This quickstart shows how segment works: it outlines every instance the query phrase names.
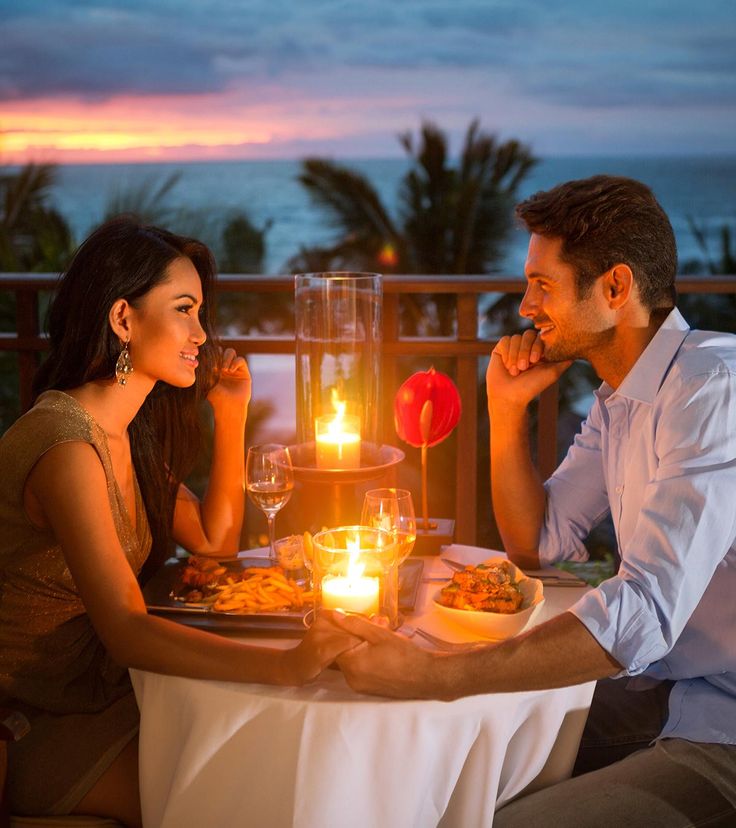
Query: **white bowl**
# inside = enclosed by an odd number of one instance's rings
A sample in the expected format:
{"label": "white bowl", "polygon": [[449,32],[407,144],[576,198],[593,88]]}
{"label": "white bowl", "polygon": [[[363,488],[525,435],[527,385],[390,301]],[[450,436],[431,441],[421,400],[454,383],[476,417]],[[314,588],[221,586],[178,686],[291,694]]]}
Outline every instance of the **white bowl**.
{"label": "white bowl", "polygon": [[[523,598],[521,609],[517,612],[509,614],[474,610],[465,610],[448,607],[439,603],[440,589],[434,597],[435,608],[446,620],[478,636],[493,640],[501,640],[515,636],[527,628],[539,613],[544,603],[543,585],[540,580],[528,577],[514,565],[510,563]],[[506,558],[492,558],[482,562],[488,565],[501,563]]]}

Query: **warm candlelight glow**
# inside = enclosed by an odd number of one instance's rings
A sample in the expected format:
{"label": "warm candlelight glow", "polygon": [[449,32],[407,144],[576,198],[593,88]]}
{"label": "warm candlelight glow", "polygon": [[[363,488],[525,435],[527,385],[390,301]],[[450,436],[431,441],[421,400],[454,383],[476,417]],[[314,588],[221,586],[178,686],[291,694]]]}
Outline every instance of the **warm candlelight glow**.
{"label": "warm candlelight glow", "polygon": [[349,556],[346,575],[325,575],[322,580],[322,605],[326,608],[371,615],[378,613],[379,609],[379,577],[364,577],[365,564],[360,561],[360,538],[357,536],[347,542]]}
{"label": "warm candlelight glow", "polygon": [[325,415],[316,418],[315,427],[316,464],[318,468],[333,469],[345,469],[360,468],[361,439],[360,434],[360,420],[358,416],[346,414],[346,403],[338,399],[333,388],[333,396],[332,403],[335,410],[334,415]]}

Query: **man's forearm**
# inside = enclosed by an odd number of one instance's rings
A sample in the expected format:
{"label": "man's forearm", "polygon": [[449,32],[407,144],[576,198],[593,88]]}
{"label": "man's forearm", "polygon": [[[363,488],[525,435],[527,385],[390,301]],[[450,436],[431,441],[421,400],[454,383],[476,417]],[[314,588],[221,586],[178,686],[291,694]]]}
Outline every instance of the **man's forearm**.
{"label": "man's forearm", "polygon": [[524,634],[499,644],[460,654],[452,654],[434,662],[432,671],[436,675],[428,681],[435,688],[428,695],[448,699],[490,692],[509,692],[545,689],[567,686],[612,676],[620,672],[621,666],[603,649],[573,613],[566,612]]}
{"label": "man's forearm", "polygon": [[491,485],[494,514],[507,552],[515,563],[525,568],[535,568],[539,567],[538,552],[539,535],[544,517],[546,498],[544,489],[530,455],[528,413],[526,408],[507,406],[497,403],[489,406],[490,425]]}

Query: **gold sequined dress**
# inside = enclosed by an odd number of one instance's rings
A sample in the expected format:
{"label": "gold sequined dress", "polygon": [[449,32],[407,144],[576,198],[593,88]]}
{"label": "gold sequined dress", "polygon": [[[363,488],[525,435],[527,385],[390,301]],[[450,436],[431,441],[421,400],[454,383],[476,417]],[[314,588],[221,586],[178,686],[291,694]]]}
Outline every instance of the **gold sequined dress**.
{"label": "gold sequined dress", "polygon": [[138,712],[126,669],[113,662],[96,633],[82,603],[60,547],[49,530],[37,528],[27,517],[23,503],[23,491],[28,475],[42,455],[56,444],[73,441],[88,442],[97,450],[105,471],[109,501],[120,543],[132,568],[137,574],[150,551],[151,536],[137,482],[135,531],[113,473],[106,434],[75,399],[60,391],[49,391],[0,438],[0,703],[22,710],[31,722],[31,733],[10,748],[7,793],[12,811],[19,813],[66,813],[76,805],[134,736],[138,726]]}

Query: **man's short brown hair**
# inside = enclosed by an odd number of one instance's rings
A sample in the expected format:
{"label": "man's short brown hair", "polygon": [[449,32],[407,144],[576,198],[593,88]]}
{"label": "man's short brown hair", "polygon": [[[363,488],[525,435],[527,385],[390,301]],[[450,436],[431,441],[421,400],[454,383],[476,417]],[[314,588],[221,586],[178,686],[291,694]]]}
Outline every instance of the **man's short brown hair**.
{"label": "man's short brown hair", "polygon": [[649,309],[674,306],[676,298],[675,281],[677,262],[675,238],[669,219],[649,188],[640,182],[624,177],[600,175],[561,184],[548,191],[538,192],[518,205],[515,212],[531,233],[562,240],[561,253],[563,260],[575,269],[578,294],[581,298],[587,295],[597,277],[617,264],[627,264],[632,270],[642,304]]}

